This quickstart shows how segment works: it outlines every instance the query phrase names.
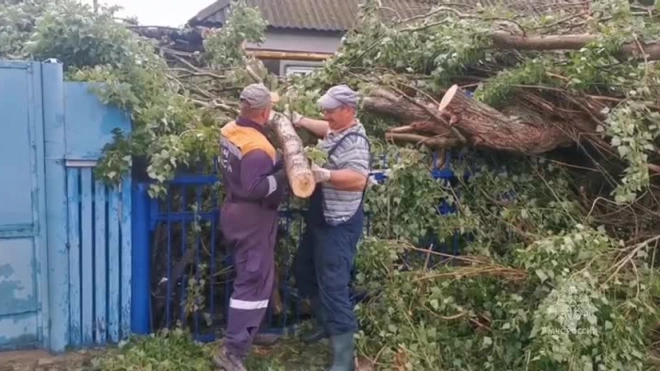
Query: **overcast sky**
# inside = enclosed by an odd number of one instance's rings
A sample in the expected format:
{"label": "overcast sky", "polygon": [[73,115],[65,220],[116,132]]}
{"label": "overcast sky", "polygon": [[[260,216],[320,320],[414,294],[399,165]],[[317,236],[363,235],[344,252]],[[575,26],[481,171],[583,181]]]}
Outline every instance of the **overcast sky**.
{"label": "overcast sky", "polygon": [[[175,27],[182,26],[202,9],[216,1],[214,0],[99,0],[99,4],[122,6],[123,10],[117,15],[121,17],[137,17],[140,24],[145,25],[170,26]],[[94,0],[81,0],[83,3],[92,4]]]}

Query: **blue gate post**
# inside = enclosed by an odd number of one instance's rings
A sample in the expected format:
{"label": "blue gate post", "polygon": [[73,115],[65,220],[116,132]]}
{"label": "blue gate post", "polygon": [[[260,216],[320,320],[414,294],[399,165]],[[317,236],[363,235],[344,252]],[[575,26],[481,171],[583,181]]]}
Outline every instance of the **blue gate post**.
{"label": "blue gate post", "polygon": [[69,281],[67,224],[68,212],[65,163],[65,129],[63,68],[61,63],[43,63],[42,68],[45,152],[45,169],[47,230],[49,306],[50,316],[47,327],[43,330],[49,333],[49,349],[53,352],[62,352],[69,342]]}
{"label": "blue gate post", "polygon": [[132,297],[131,320],[131,332],[140,335],[145,335],[150,333],[150,310],[151,294],[150,290],[151,270],[150,215],[150,197],[148,193],[149,184],[145,183],[136,183],[133,188],[132,197],[132,238],[133,242],[132,259],[132,281],[131,285]]}

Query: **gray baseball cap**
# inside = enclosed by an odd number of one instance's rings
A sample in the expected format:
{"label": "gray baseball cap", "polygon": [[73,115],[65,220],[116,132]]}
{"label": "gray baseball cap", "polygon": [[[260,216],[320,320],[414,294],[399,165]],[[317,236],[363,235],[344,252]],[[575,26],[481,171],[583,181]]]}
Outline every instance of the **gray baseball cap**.
{"label": "gray baseball cap", "polygon": [[318,103],[321,109],[331,110],[339,108],[341,106],[348,106],[353,108],[357,108],[358,98],[358,94],[346,85],[338,85],[332,87],[319,99]]}
{"label": "gray baseball cap", "polygon": [[240,101],[250,107],[258,109],[267,107],[271,103],[276,103],[279,99],[277,93],[271,93],[263,84],[259,83],[260,84],[252,84],[245,87],[241,93],[240,97]]}

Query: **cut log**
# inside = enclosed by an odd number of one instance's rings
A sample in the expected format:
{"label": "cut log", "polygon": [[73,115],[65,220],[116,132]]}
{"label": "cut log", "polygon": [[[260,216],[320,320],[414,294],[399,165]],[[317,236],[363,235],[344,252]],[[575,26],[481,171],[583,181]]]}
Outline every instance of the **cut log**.
{"label": "cut log", "polygon": [[278,113],[273,113],[269,123],[275,135],[278,146],[282,151],[284,159],[286,173],[291,189],[296,197],[305,199],[311,196],[315,188],[316,184],[308,161],[304,153],[303,143],[296,132],[292,123],[285,115]]}

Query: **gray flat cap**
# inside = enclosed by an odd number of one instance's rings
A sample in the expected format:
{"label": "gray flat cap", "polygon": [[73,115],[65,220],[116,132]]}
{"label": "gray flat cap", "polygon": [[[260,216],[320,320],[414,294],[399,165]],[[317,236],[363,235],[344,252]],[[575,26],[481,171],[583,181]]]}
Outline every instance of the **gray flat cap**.
{"label": "gray flat cap", "polygon": [[357,108],[358,98],[358,94],[346,85],[338,85],[331,88],[319,99],[318,103],[321,109],[332,110],[340,107],[341,106],[348,106],[353,108]]}
{"label": "gray flat cap", "polygon": [[270,92],[263,84],[259,83],[260,84],[252,84],[245,87],[241,93],[240,97],[240,101],[245,104],[251,108],[265,108],[268,104],[277,102],[278,98],[276,94]]}

